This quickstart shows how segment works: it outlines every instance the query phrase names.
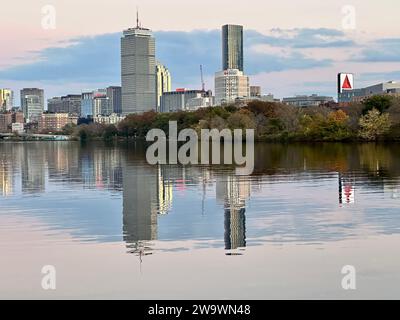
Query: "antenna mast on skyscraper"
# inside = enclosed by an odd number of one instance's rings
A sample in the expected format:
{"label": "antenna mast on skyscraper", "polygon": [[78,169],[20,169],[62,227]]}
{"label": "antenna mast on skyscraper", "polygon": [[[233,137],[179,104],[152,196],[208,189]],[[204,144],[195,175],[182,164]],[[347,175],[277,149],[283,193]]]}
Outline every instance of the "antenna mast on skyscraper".
{"label": "antenna mast on skyscraper", "polygon": [[137,11],[136,17],[137,27],[139,30],[141,28],[140,24],[139,15],[139,10],[137,6],[136,10],[137,8],[136,12]]}

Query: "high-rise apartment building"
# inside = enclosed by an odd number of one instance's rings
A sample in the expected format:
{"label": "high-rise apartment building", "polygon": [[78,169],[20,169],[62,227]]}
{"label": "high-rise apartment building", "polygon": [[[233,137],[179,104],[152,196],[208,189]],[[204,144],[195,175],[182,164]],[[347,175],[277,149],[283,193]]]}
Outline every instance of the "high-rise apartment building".
{"label": "high-rise apartment building", "polygon": [[222,51],[223,70],[233,69],[237,69],[240,71],[245,71],[243,66],[244,62],[243,45],[243,26],[237,25],[224,25],[222,28]]}
{"label": "high-rise apartment building", "polygon": [[157,105],[156,82],[156,74],[155,41],[151,30],[142,28],[138,22],[136,27],[125,30],[121,39],[121,71],[122,93],[122,114],[126,115],[134,113],[141,113],[153,110],[156,110]]}
{"label": "high-rise apartment building", "polygon": [[9,89],[0,89],[0,111],[10,111],[13,107],[13,91]]}
{"label": "high-rise apartment building", "polygon": [[157,81],[156,85],[157,95],[157,110],[159,113],[161,106],[161,98],[164,92],[171,92],[172,88],[172,84],[170,72],[169,71],[165,66],[158,62],[156,66],[156,81]]}
{"label": "high-rise apartment building", "polygon": [[35,96],[39,97],[39,103],[43,111],[45,106],[44,99],[44,91],[43,89],[35,88],[25,88],[20,91],[21,107],[21,108],[24,112],[25,115],[27,113],[24,111],[26,108],[26,97],[29,96]]}
{"label": "high-rise apartment building", "polygon": [[215,103],[218,105],[230,103],[235,103],[239,99],[245,99],[250,97],[249,77],[243,74],[243,72],[236,69],[230,69],[219,72],[217,72],[215,76]]}

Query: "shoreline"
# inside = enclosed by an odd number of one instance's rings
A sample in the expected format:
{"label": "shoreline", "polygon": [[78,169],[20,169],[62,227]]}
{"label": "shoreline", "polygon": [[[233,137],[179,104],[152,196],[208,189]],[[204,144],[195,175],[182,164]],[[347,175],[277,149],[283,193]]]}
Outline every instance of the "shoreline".
{"label": "shoreline", "polygon": [[[337,143],[344,144],[367,144],[365,143],[386,144],[386,143],[395,144],[400,143],[400,139],[386,139],[382,138],[377,140],[349,139],[339,140],[318,140],[296,139],[295,138],[291,139],[263,138],[265,139],[255,139],[253,143],[260,144],[264,143],[269,144],[319,144],[326,143],[333,144]],[[0,139],[0,143],[17,142],[71,142],[88,143],[92,142],[113,143],[146,143],[150,144],[153,142],[146,141],[146,139],[142,137],[138,138],[126,137],[115,137],[111,139],[105,139],[101,137],[95,137],[84,140],[80,140],[79,138],[69,136],[68,139],[61,139],[41,138],[20,138],[22,137],[14,138]],[[221,144],[224,144],[223,140],[221,140]],[[170,139],[165,140],[170,142]],[[184,144],[184,141],[179,143]]]}

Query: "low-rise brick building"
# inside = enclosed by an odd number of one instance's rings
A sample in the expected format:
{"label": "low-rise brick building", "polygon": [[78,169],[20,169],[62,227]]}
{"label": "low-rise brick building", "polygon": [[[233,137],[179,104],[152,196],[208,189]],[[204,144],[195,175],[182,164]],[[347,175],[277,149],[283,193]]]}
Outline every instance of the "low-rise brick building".
{"label": "low-rise brick building", "polygon": [[7,113],[0,113],[0,131],[1,133],[5,133],[10,131],[10,129],[12,122],[12,114],[9,112],[5,112]]}
{"label": "low-rise brick building", "polygon": [[43,113],[40,119],[39,120],[39,126],[38,128],[39,132],[44,131],[51,131],[58,132],[62,130],[66,125],[70,124],[74,124],[76,125],[78,121],[78,117],[72,117],[67,113]]}

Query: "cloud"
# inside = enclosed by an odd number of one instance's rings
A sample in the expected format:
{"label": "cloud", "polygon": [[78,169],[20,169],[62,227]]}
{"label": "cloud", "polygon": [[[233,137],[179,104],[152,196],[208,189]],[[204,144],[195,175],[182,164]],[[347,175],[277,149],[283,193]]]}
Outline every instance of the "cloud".
{"label": "cloud", "polygon": [[263,43],[274,46],[296,48],[300,49],[313,48],[333,48],[354,46],[355,44],[353,40],[347,38],[343,32],[339,30],[323,28],[315,29],[306,28],[300,29],[288,29],[288,30],[276,28],[277,29],[272,29],[269,35],[264,35],[254,31],[250,31],[246,32],[247,42],[250,44],[256,44]]}
{"label": "cloud", "polygon": [[[35,53],[38,57],[37,61],[10,67],[0,71],[0,79],[4,79],[16,81],[41,81],[55,83],[81,82],[86,83],[90,82],[94,84],[107,82],[114,83],[120,83],[120,33],[115,33],[89,37],[83,37],[72,39],[67,43],[60,43],[55,47],[50,47]],[[344,36],[341,32],[327,29],[298,29],[286,31],[275,29],[270,37],[255,31],[248,30],[245,35],[245,62],[246,73],[251,75],[261,72],[268,72],[292,69],[305,69],[326,66],[331,63],[331,59],[313,59],[294,49],[302,48],[345,45],[335,38]],[[173,76],[173,81],[180,84],[200,82],[199,65],[203,64],[206,76],[211,76],[217,71],[221,69],[221,36],[219,30],[204,31],[199,29],[191,32],[165,31],[154,33],[157,40],[157,58],[169,68]],[[275,47],[283,46],[293,48],[285,56],[260,50],[252,50],[256,45],[268,44]]]}
{"label": "cloud", "polygon": [[381,39],[373,41],[368,44],[368,48],[362,50],[360,54],[353,57],[353,61],[378,62],[400,62],[400,38],[387,38],[385,39]]}
{"label": "cloud", "polygon": [[363,73],[360,75],[360,79],[363,81],[388,81],[393,80],[400,79],[400,70],[396,70],[398,71],[382,72],[371,72]]}
{"label": "cloud", "polygon": [[115,82],[119,77],[120,46],[118,37],[114,34],[107,34],[99,36],[71,39],[68,46],[63,41],[64,47],[50,47],[38,52],[33,52],[38,56],[38,60],[30,63],[17,65],[6,69],[0,70],[0,78],[18,81],[38,81],[65,82],[75,81],[78,82],[102,82],[106,81]]}
{"label": "cloud", "polygon": [[[400,49],[400,39],[363,40],[359,37],[356,43],[340,30],[321,28],[319,29],[273,29],[265,34],[252,30],[245,30],[245,73],[251,76],[251,83],[261,85],[265,91],[274,93],[280,97],[295,94],[300,94],[309,92],[335,95],[336,74],[344,70],[355,73],[359,83],[376,83],[400,78]],[[0,70],[0,78],[6,87],[10,87],[13,83],[16,88],[33,85],[43,87],[49,96],[65,94],[75,92],[79,93],[81,89],[93,89],[120,83],[120,32],[89,37],[80,37],[58,42],[55,46],[42,50],[30,52],[28,57],[36,56],[36,61],[23,63]],[[157,51],[157,59],[167,66],[171,71],[174,87],[200,88],[200,64],[203,65],[207,87],[213,89],[214,72],[221,70],[221,34],[219,30],[194,30],[192,31],[165,31],[155,32]]]}

